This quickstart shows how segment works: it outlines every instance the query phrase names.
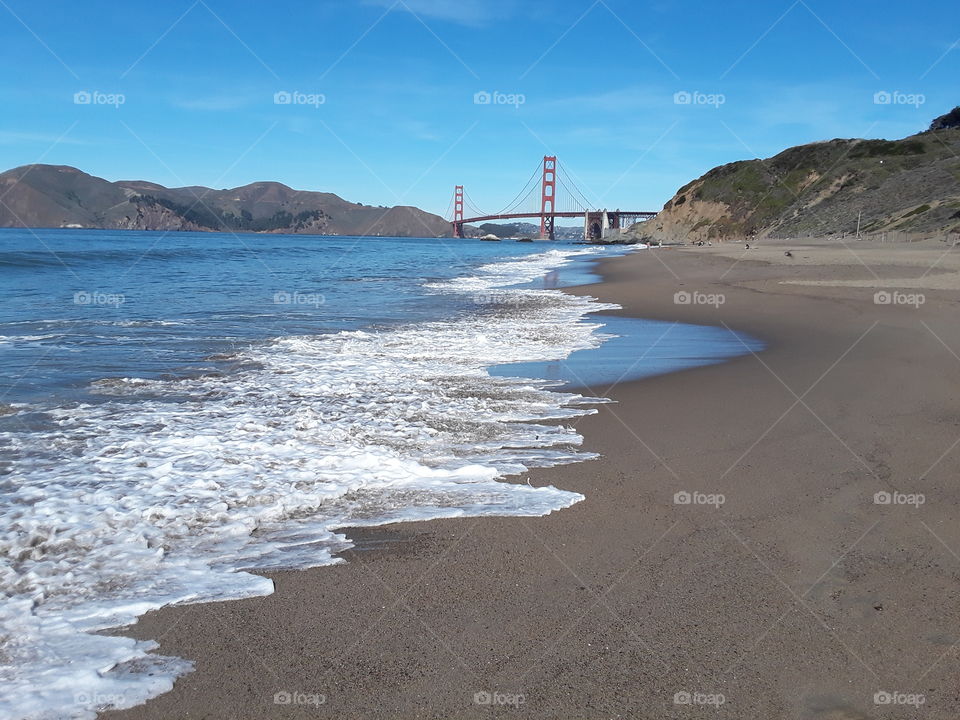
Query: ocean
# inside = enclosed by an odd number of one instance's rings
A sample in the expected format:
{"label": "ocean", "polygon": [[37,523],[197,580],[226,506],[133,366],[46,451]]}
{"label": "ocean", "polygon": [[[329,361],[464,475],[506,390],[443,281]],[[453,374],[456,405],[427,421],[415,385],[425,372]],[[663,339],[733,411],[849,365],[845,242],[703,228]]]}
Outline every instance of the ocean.
{"label": "ocean", "polygon": [[192,669],[186,660],[152,654],[156,644],[95,632],[132,623],[146,611],[168,604],[231,599],[271,593],[270,580],[244,571],[310,567],[340,562],[336,554],[349,546],[340,528],[403,520],[490,515],[539,516],[583,500],[579,493],[507,480],[532,468],[589,460],[574,423],[604,400],[583,395],[576,388],[720,361],[760,346],[723,330],[606,316],[615,306],[562,293],[559,288],[592,281],[591,263],[629,249],[554,243],[483,242],[471,240],[55,230],[1,230],[0,235],[0,576],[0,717],[93,718],[98,708],[129,707],[170,689],[176,677]]}

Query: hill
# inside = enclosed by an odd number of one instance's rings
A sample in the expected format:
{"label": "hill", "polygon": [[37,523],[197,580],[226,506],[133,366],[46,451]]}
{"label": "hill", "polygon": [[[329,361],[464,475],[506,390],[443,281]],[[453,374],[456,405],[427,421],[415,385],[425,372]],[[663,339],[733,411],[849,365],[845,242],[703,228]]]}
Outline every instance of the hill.
{"label": "hill", "polygon": [[447,236],[451,234],[450,224],[440,217],[410,206],[378,207],[349,202],[332,193],[299,191],[277,182],[257,182],[237,188],[218,190],[202,187],[169,188],[145,181],[108,181],[67,166],[27,165],[0,174],[0,227],[78,227],[111,229],[264,232],[351,235],[422,236]]}
{"label": "hill", "polygon": [[[478,236],[492,234],[502,238],[519,237],[535,238],[539,236],[540,228],[539,224],[528,222],[519,222],[497,223],[488,222],[480,225],[475,231]],[[555,238],[560,239],[583,240],[583,228],[582,224],[577,226],[566,226],[556,225],[554,229]]]}
{"label": "hill", "polygon": [[934,120],[929,130],[900,140],[837,139],[790,148],[770,158],[741,161],[717,167],[681,188],[652,222],[637,226],[636,232],[643,238],[667,242],[813,235],[826,236],[856,233],[859,219],[862,234],[901,232],[915,234],[960,233],[960,108]]}

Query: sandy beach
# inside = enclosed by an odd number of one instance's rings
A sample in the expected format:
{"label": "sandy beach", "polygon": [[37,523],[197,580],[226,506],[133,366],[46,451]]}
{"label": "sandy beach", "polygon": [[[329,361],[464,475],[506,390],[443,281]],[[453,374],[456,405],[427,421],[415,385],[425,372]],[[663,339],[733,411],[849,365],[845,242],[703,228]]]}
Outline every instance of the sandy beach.
{"label": "sandy beach", "polygon": [[722,364],[589,390],[617,401],[575,423],[598,460],[530,473],[520,481],[583,492],[586,500],[547,517],[464,519],[401,524],[349,532],[357,544],[337,566],[273,574],[275,594],[242,601],[164,608],[123,632],[160,642],[159,652],[192,660],[197,670],[180,678],[172,691],[127,711],[102,713],[102,718],[650,718],[722,717],[845,720],[905,717],[956,718],[960,712],[957,647],[960,638],[960,492],[955,481],[960,464],[960,338],[957,252],[942,243],[806,242],[767,241],[747,251],[740,245],[643,251],[601,262],[602,283],[572,290],[622,304],[624,315],[719,326],[749,333],[767,342],[766,350]]}

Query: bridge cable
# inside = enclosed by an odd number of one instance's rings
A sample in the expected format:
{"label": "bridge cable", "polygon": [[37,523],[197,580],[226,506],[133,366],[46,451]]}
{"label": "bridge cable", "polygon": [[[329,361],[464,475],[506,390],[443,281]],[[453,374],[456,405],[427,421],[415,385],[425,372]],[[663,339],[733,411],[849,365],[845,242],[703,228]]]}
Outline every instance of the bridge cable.
{"label": "bridge cable", "polygon": [[[579,188],[573,181],[572,177],[562,168],[560,168],[564,175],[570,182],[574,189],[572,192],[569,187],[567,189],[571,194],[577,196],[577,202],[583,201],[583,209],[586,210],[592,208],[593,204],[586,197]],[[561,176],[558,172],[558,178]],[[567,187],[565,183],[563,187]]]}
{"label": "bridge cable", "polygon": [[476,204],[469,196],[464,189],[464,205],[465,209],[469,209],[471,213],[475,216],[483,216],[487,214],[486,212],[480,210],[480,209]]}
{"label": "bridge cable", "polygon": [[518,201],[525,201],[527,196],[536,188],[535,183],[528,191],[527,186],[531,184],[536,178],[542,167],[542,165],[538,164],[530,178],[524,185],[520,192],[497,214],[500,215],[508,214],[509,210],[513,209],[518,205]]}
{"label": "bridge cable", "polygon": [[570,173],[566,171],[561,165],[560,169],[572,186],[581,200],[583,200],[586,208],[591,208],[593,204],[580,190],[578,185],[574,182],[573,177]]}
{"label": "bridge cable", "polygon": [[580,201],[570,189],[558,174],[558,180],[561,186],[566,190],[569,195],[569,199],[572,204],[573,211],[587,211],[590,206],[581,203]]}

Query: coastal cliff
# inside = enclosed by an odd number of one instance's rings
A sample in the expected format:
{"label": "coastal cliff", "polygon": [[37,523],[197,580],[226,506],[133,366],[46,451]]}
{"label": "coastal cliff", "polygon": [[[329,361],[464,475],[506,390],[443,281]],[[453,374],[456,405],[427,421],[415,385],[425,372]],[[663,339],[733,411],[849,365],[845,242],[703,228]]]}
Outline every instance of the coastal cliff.
{"label": "coastal cliff", "polygon": [[861,233],[960,234],[960,107],[934,120],[927,131],[899,140],[834,139],[790,148],[770,158],[741,161],[719,166],[679,189],[654,220],[636,226],[634,233],[638,238],[671,243],[814,235],[833,236],[855,233],[859,227]]}

